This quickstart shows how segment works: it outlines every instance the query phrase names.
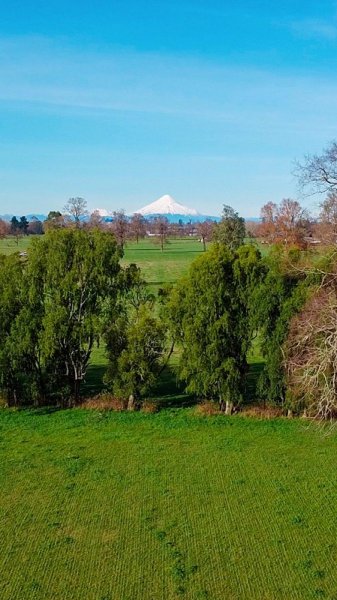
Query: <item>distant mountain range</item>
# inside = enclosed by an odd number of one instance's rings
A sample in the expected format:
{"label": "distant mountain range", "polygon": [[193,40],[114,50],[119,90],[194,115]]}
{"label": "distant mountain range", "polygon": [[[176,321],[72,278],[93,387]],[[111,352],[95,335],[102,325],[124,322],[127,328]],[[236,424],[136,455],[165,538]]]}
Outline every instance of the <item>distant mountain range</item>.
{"label": "distant mountain range", "polygon": [[[39,214],[34,213],[25,215],[28,221],[30,221],[36,219],[42,221],[46,220],[47,216],[43,214]],[[15,216],[19,218],[20,218],[21,214],[20,215],[16,214],[17,215],[11,214],[3,214],[5,215],[0,215],[0,219],[4,220],[5,221],[9,221]]]}
{"label": "distant mountain range", "polygon": [[[208,219],[218,222],[220,221],[220,217],[202,214],[195,209],[184,205],[174,200],[170,195],[166,194],[155,201],[139,209],[132,214],[137,213],[142,215],[146,218],[153,218],[162,216],[167,218],[170,223],[188,223],[190,222],[195,223],[204,221]],[[109,222],[113,221],[113,211],[109,211],[104,208],[94,210],[100,215],[104,221]],[[29,221],[35,218],[44,221],[47,217],[43,214],[28,214],[26,216]],[[6,214],[4,215],[0,215],[0,218],[7,221],[11,220],[13,216],[12,214]],[[252,218],[245,219],[249,221],[259,221],[258,218],[252,217]]]}

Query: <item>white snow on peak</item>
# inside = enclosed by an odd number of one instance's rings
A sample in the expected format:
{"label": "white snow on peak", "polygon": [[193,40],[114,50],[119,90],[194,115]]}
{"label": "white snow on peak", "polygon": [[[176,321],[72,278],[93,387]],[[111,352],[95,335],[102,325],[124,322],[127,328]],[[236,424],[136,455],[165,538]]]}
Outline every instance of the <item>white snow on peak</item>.
{"label": "white snow on peak", "polygon": [[144,215],[157,214],[168,215],[191,215],[196,216],[200,214],[194,209],[187,207],[175,201],[171,196],[166,194],[150,204],[143,207],[134,212]]}
{"label": "white snow on peak", "polygon": [[106,209],[102,208],[97,208],[95,209],[94,209],[93,213],[99,213],[97,214],[101,217],[106,217],[110,216],[110,214]]}

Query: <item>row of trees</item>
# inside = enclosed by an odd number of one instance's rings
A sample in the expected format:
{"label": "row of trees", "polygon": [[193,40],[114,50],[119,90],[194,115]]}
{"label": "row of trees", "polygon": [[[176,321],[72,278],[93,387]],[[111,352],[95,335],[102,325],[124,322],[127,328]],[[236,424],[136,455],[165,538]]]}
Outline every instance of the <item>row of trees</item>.
{"label": "row of trees", "polygon": [[45,236],[33,240],[27,261],[22,261],[18,255],[0,256],[0,387],[10,405],[76,402],[80,395],[80,387],[85,378],[93,346],[104,340],[110,360],[107,380],[113,388],[133,396],[135,403],[147,390],[157,369],[160,357],[164,354],[166,332],[153,315],[153,299],[147,293],[138,268],[134,265],[124,268],[120,266],[121,251],[112,235],[98,230],[63,229],[49,231]]}
{"label": "row of trees", "polygon": [[320,203],[318,216],[314,218],[310,215],[308,210],[303,208],[297,200],[285,199],[279,204],[272,202],[265,204],[261,209],[259,222],[249,222],[247,225],[247,230],[252,237],[259,238],[264,242],[270,244],[283,244],[287,246],[295,245],[301,248],[305,248],[312,245],[330,245],[337,242],[337,191],[328,193],[324,200]]}
{"label": "row of trees", "polygon": [[[214,229],[214,245],[193,263],[189,272],[174,288],[161,290],[158,304],[147,288],[136,265],[121,267],[122,247],[111,233],[96,227],[52,227],[45,236],[34,239],[26,261],[16,255],[0,257],[0,387],[9,404],[77,402],[94,345],[104,341],[109,362],[105,381],[115,395],[128,399],[130,407],[138,406],[155,383],[176,343],[180,348],[179,377],[185,384],[186,390],[201,398],[218,399],[220,409],[230,413],[243,399],[247,382],[248,356],[253,344],[258,342],[264,359],[264,365],[257,387],[257,397],[311,415],[327,418],[335,416],[337,409],[337,267],[335,247],[317,255],[302,250],[296,237],[294,245],[282,237],[266,258],[262,257],[256,245],[244,243],[245,231],[244,221],[232,208],[225,206],[221,222]],[[276,213],[276,220],[281,228],[288,204],[284,202]]]}
{"label": "row of trees", "polygon": [[158,216],[147,218],[137,212],[128,218],[124,210],[114,211],[111,218],[107,219],[103,217],[96,211],[89,215],[86,201],[82,198],[70,198],[67,204],[64,208],[65,214],[59,212],[51,211],[48,215],[47,219],[44,224],[44,230],[46,231],[51,228],[58,228],[75,226],[88,229],[97,228],[110,231],[114,234],[122,249],[128,240],[133,240],[137,242],[141,239],[148,235],[156,238],[163,250],[166,243],[169,237],[186,236],[198,235],[203,244],[204,250],[206,250],[206,243],[212,240],[215,222],[209,219],[195,224],[191,222],[185,223],[181,221],[177,223],[172,223],[164,216]]}
{"label": "row of trees", "polygon": [[25,215],[18,218],[14,215],[9,223],[1,219],[0,220],[0,239],[12,235],[18,240],[19,237],[26,235],[41,235],[43,232],[43,224],[37,217],[33,217],[29,222]]}
{"label": "row of trees", "polygon": [[225,207],[223,218],[217,229],[218,240],[192,264],[190,271],[174,288],[161,290],[158,301],[149,292],[135,264],[123,269],[120,263],[122,250],[110,233],[96,229],[70,228],[52,229],[44,236],[33,240],[27,260],[22,260],[17,254],[0,258],[0,387],[9,404],[77,403],[94,345],[104,343],[109,361],[105,382],[115,395],[129,400],[129,407],[138,406],[154,386],[175,345],[180,347],[179,377],[188,391],[201,398],[217,399],[221,409],[229,413],[242,401],[246,391],[249,353],[257,337],[265,363],[257,387],[257,397],[298,411],[303,410],[328,418],[336,412],[337,342],[337,267],[333,251],[314,261],[310,253],[279,245],[264,259],[255,245],[245,243],[241,217]]}
{"label": "row of trees", "polygon": [[14,216],[9,223],[0,219],[0,238],[12,235],[18,240],[21,235],[42,234],[52,229],[79,228],[90,230],[99,228],[99,229],[113,233],[119,245],[122,249],[128,240],[139,242],[139,240],[151,235],[160,246],[162,251],[170,237],[176,237],[197,236],[203,244],[204,251],[207,243],[212,240],[215,225],[215,221],[208,219],[199,223],[184,222],[172,223],[164,216],[159,216],[147,218],[137,212],[128,218],[123,210],[115,211],[110,218],[103,218],[96,210],[90,216],[86,208],[87,204],[83,198],[70,198],[64,209],[63,215],[60,211],[50,211],[44,223],[34,216],[29,222],[25,216],[18,218]]}

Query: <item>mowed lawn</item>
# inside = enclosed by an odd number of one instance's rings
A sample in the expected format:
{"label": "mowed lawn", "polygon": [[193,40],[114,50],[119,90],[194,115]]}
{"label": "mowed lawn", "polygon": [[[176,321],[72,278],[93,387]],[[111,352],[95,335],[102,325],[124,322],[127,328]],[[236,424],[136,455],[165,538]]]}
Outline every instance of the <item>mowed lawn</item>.
{"label": "mowed lawn", "polygon": [[195,258],[203,252],[203,245],[195,238],[170,239],[162,252],[156,240],[148,238],[144,240],[140,240],[139,245],[133,242],[127,244],[124,253],[123,264],[136,263],[141,269],[144,278],[149,285],[155,291],[161,286],[167,284],[174,284],[179,278],[187,273],[190,265]]}
{"label": "mowed lawn", "polygon": [[103,413],[75,409],[51,413],[0,411],[0,540],[0,600],[235,600],[254,600],[337,599],[337,570],[336,473],[337,433],[324,436],[321,428],[298,421],[276,420],[261,421],[240,417],[197,417],[191,409],[167,410],[157,414]]}

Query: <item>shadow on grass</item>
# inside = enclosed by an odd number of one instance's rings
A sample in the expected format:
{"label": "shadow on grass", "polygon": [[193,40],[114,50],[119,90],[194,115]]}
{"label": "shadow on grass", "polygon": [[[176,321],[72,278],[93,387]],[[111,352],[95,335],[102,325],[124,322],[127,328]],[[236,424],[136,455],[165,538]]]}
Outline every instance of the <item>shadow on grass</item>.
{"label": "shadow on grass", "polygon": [[106,389],[103,379],[106,371],[107,365],[103,364],[91,364],[88,368],[85,381],[81,389],[81,394],[85,397],[89,397],[94,396]]}
{"label": "shadow on grass", "polygon": [[250,404],[256,400],[257,396],[257,386],[259,377],[264,367],[264,361],[250,363],[247,375],[246,382],[244,398],[244,404],[246,405]]}
{"label": "shadow on grass", "polygon": [[160,408],[174,408],[189,407],[194,405],[197,403],[197,399],[192,395],[185,393],[183,385],[178,381],[175,370],[171,367],[167,366],[162,373],[158,383],[152,392],[151,396],[156,402]]}

